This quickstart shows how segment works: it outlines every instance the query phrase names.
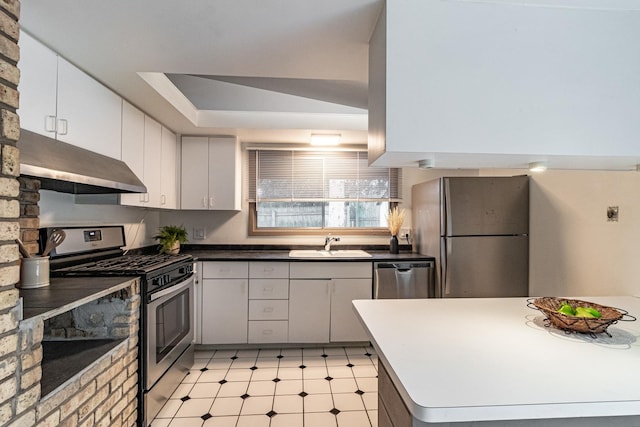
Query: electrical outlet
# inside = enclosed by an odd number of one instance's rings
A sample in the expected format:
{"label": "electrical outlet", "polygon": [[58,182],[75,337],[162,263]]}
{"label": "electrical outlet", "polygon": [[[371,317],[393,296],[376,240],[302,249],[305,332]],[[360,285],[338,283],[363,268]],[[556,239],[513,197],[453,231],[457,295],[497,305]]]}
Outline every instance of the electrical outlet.
{"label": "electrical outlet", "polygon": [[617,206],[609,206],[606,213],[607,217],[607,221],[612,222],[617,222],[619,218],[619,207]]}
{"label": "electrical outlet", "polygon": [[193,235],[194,240],[204,240],[206,236],[206,232],[205,228],[194,228]]}
{"label": "electrical outlet", "polygon": [[400,235],[399,237],[403,240],[407,242],[410,242],[411,238],[411,229],[409,228],[401,228],[400,231]]}

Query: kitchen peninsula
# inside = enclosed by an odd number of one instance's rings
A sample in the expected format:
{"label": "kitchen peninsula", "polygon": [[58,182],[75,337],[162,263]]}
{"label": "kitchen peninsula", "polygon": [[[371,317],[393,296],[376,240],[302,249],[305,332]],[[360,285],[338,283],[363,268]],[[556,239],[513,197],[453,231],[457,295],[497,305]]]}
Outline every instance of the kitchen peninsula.
{"label": "kitchen peninsula", "polygon": [[[610,337],[600,334],[594,338],[584,334],[569,334],[545,325],[543,313],[527,308],[527,298],[487,299],[358,300],[352,303],[379,356],[379,426],[449,427],[460,426],[636,426],[640,425],[640,395],[638,361],[640,357],[640,322],[619,322],[609,327]],[[636,318],[640,313],[640,297],[586,297],[581,299],[624,309]]]}

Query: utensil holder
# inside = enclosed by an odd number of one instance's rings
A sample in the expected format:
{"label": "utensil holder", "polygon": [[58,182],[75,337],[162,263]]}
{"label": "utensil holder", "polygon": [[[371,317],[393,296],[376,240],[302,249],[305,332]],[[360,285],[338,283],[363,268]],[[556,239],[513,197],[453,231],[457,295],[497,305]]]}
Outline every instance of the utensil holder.
{"label": "utensil holder", "polygon": [[49,256],[44,257],[38,257],[22,258],[20,273],[20,282],[19,287],[24,289],[37,288],[49,286],[50,282],[50,271]]}

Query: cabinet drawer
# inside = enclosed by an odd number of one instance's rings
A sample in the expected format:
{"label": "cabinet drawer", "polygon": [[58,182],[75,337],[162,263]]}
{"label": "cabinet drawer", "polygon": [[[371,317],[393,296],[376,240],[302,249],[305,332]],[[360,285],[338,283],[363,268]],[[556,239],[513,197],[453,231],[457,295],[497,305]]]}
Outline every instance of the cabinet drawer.
{"label": "cabinet drawer", "polygon": [[248,262],[241,262],[235,261],[231,262],[219,261],[212,262],[208,261],[203,263],[202,272],[203,270],[203,278],[248,278]]}
{"label": "cabinet drawer", "polygon": [[290,263],[290,275],[291,279],[306,279],[304,278],[319,279],[350,278],[372,278],[372,262],[342,262],[318,261],[316,262],[294,262]]}
{"label": "cabinet drawer", "polygon": [[263,299],[261,300],[280,299],[288,299],[289,289],[289,281],[286,279],[250,279],[249,288],[249,298],[253,300]]}
{"label": "cabinet drawer", "polygon": [[288,320],[288,300],[249,300],[249,320]]}
{"label": "cabinet drawer", "polygon": [[289,278],[289,262],[249,262],[249,278]]}
{"label": "cabinet drawer", "polygon": [[288,323],[285,319],[284,321],[248,321],[248,343],[286,343],[288,334]]}

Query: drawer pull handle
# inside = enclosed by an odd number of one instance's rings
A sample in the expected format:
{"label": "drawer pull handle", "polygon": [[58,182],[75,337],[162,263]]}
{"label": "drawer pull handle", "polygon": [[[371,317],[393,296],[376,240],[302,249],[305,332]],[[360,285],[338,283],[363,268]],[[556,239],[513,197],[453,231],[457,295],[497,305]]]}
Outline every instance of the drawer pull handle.
{"label": "drawer pull handle", "polygon": [[274,332],[271,330],[263,330],[263,334],[266,335],[270,335]]}
{"label": "drawer pull handle", "polygon": [[264,309],[264,313],[272,313],[274,310],[274,308],[272,307],[265,307]]}
{"label": "drawer pull handle", "polygon": [[268,293],[274,292],[273,291],[273,287],[265,287],[264,289],[263,287],[263,292]]}

